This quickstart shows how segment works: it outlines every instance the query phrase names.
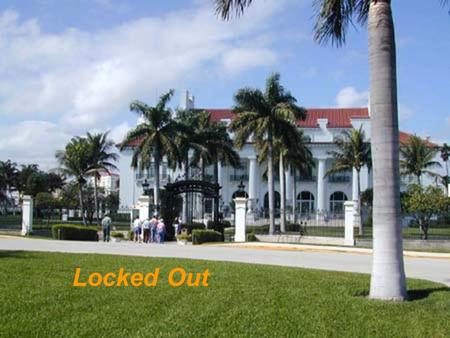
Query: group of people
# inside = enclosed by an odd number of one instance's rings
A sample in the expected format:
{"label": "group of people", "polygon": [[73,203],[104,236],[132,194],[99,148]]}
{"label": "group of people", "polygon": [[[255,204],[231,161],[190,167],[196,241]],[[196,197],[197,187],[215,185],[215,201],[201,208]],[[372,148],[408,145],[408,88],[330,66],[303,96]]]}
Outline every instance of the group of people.
{"label": "group of people", "polygon": [[136,217],[133,223],[134,238],[135,242],[154,243],[164,243],[166,232],[166,228],[164,222],[162,218],[159,219],[155,214],[151,219],[147,218],[144,220],[140,220],[139,217]]}

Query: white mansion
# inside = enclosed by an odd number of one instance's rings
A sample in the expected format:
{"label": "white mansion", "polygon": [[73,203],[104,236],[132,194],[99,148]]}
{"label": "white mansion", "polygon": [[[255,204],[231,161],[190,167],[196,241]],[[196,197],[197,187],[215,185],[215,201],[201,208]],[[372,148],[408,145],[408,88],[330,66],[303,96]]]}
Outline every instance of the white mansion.
{"label": "white mansion", "polygon": [[[370,139],[371,133],[370,113],[367,108],[334,108],[330,109],[307,109],[307,118],[303,121],[298,121],[298,125],[303,131],[316,163],[315,167],[307,177],[297,177],[296,196],[294,196],[293,179],[289,171],[286,171],[286,184],[287,208],[296,202],[297,212],[304,215],[317,212],[330,213],[341,213],[343,209],[343,203],[347,200],[357,200],[357,187],[356,174],[352,172],[324,176],[333,163],[333,159],[329,153],[335,146],[334,141],[346,129],[362,127],[367,138]],[[247,144],[239,152],[242,166],[238,169],[225,166],[219,166],[219,183],[221,187],[221,198],[220,207],[225,216],[229,215],[230,205],[241,181],[244,185],[252,210],[262,213],[268,204],[268,195],[267,182],[262,176],[265,164],[259,165],[257,161],[257,155],[252,144]],[[133,151],[130,143],[130,147],[122,151],[119,164],[120,174],[120,212],[131,212],[136,207],[139,196],[143,193],[142,184],[145,178],[153,187],[153,167],[144,172],[132,169],[130,165]],[[233,117],[232,111],[228,109],[212,109],[204,108],[211,113],[211,120],[215,122],[230,123]],[[183,173],[178,170],[172,172],[164,162],[160,168],[161,188],[167,183],[172,182]],[[372,186],[372,173],[365,167],[361,172],[361,192]],[[194,99],[185,91],[180,105],[181,109],[194,109]],[[276,204],[279,204],[279,180],[275,178]],[[401,142],[407,141],[409,134],[401,132],[400,137]],[[205,205],[206,213],[211,211],[211,202],[206,200]],[[207,169],[207,177],[212,178],[212,167]]]}

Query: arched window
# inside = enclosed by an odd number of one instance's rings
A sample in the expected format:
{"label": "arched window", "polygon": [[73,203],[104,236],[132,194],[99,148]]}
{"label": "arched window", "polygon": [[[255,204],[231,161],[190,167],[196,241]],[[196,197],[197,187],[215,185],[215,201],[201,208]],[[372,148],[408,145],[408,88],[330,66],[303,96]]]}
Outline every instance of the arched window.
{"label": "arched window", "polygon": [[307,191],[303,191],[297,195],[297,208],[301,215],[306,215],[314,212],[314,196],[311,192]]}
{"label": "arched window", "polygon": [[330,212],[333,213],[343,213],[344,209],[344,202],[348,200],[347,195],[344,193],[340,191],[335,191],[330,197]]}

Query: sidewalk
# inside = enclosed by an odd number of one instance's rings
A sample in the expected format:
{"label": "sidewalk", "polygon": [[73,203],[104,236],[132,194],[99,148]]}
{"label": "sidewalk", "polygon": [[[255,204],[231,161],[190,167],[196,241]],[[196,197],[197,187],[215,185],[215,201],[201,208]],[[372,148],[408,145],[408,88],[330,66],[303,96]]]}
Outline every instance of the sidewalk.
{"label": "sidewalk", "polygon": [[[175,243],[161,245],[157,244],[139,244],[127,242],[112,243],[92,242],[63,241],[39,239],[31,239],[9,236],[0,236],[0,250],[16,250],[73,253],[102,254],[152,257],[165,257],[234,262],[269,265],[274,265],[335,271],[363,273],[370,274],[372,266],[371,249],[298,245],[291,245],[256,243],[211,244],[195,246],[191,245],[181,246]],[[405,256],[405,267],[407,278],[425,279],[445,284],[450,286],[450,262],[448,258],[440,259],[428,257],[426,253],[417,253],[418,256]],[[440,255],[430,253],[431,256]]]}

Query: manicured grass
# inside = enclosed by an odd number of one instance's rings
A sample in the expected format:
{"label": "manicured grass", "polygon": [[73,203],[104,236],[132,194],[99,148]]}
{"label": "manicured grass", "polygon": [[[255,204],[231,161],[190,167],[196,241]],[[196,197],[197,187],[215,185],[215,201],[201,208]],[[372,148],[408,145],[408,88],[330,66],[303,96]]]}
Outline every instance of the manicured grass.
{"label": "manicured grass", "polygon": [[[84,336],[133,337],[155,336],[204,337],[220,336],[229,337],[292,337],[297,336],[378,337],[448,337],[450,330],[450,289],[431,282],[412,280],[408,282],[414,300],[402,303],[388,303],[370,300],[362,296],[369,288],[369,276],[357,274],[233,263],[117,256],[47,253],[10,252],[0,251],[0,336],[11,337],[45,336],[76,337]],[[123,266],[127,272],[149,272],[161,266],[160,280],[156,287],[98,287],[74,288],[72,283],[76,267],[81,267],[83,277],[88,272],[116,272]],[[176,267],[183,267],[186,271],[201,272],[206,268],[212,273],[208,288],[170,287],[167,282],[168,271]]]}

